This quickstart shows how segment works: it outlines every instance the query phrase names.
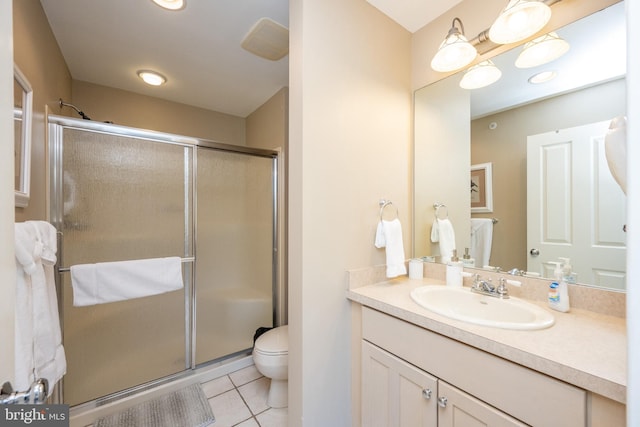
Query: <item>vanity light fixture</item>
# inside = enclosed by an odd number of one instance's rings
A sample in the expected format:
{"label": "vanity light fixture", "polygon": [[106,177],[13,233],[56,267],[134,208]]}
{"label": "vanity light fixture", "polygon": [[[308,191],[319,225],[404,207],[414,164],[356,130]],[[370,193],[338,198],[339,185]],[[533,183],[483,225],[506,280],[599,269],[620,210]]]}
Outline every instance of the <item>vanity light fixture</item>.
{"label": "vanity light fixture", "polygon": [[153,86],[159,86],[166,83],[167,79],[163,76],[155,71],[147,70],[138,70],[137,75],[146,83]]}
{"label": "vanity light fixture", "polygon": [[151,0],[159,6],[165,9],[175,11],[183,9],[186,5],[186,0]]}
{"label": "vanity light fixture", "polygon": [[533,35],[542,29],[549,22],[551,15],[551,8],[546,4],[541,1],[535,0],[509,0],[508,4],[495,21],[489,30],[489,39],[495,43],[502,44],[508,44],[517,42],[525,39]]}
{"label": "vanity light fixture", "polygon": [[557,76],[557,72],[555,71],[544,71],[531,76],[528,80],[528,82],[532,84],[540,84],[545,83],[553,79]]}
{"label": "vanity light fixture", "polygon": [[[457,70],[462,68],[471,63],[477,57],[478,53],[475,47],[468,41],[464,35],[464,28],[460,19],[455,17],[446,37],[439,47],[437,52],[431,62],[431,66],[435,71],[446,72]],[[456,25],[456,21],[460,24],[460,30]]]}
{"label": "vanity light fixture", "polygon": [[521,68],[530,68],[550,62],[558,58],[564,54],[569,50],[570,46],[565,40],[561,38],[553,31],[526,43],[522,51],[515,62],[516,67]]}
{"label": "vanity light fixture", "polygon": [[501,77],[502,73],[491,60],[486,60],[475,65],[467,70],[464,75],[459,84],[462,89],[478,89],[489,85],[497,81]]}

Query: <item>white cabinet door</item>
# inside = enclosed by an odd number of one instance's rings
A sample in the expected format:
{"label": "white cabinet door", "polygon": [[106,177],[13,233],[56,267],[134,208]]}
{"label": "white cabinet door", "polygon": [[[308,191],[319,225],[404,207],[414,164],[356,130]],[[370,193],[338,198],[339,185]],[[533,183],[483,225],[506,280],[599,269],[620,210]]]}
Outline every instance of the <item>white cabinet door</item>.
{"label": "white cabinet door", "polygon": [[491,406],[452,386],[441,380],[440,379],[438,384],[439,390],[438,397],[439,411],[438,416],[439,422],[438,427],[512,427],[516,426],[523,427],[526,425]]}
{"label": "white cabinet door", "polygon": [[362,425],[368,427],[437,427],[437,408],[436,404],[437,388],[437,379],[423,371],[383,350],[363,340],[362,357]]}

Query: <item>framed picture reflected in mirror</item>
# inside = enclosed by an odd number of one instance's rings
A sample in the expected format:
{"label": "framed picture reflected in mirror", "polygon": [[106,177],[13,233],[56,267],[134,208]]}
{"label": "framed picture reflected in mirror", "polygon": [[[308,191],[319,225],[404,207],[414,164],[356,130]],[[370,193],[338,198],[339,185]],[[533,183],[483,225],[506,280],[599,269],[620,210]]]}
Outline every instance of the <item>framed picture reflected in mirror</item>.
{"label": "framed picture reflected in mirror", "polygon": [[470,189],[471,207],[471,213],[488,213],[493,212],[492,185],[492,162],[487,163],[477,164],[471,166],[471,185]]}

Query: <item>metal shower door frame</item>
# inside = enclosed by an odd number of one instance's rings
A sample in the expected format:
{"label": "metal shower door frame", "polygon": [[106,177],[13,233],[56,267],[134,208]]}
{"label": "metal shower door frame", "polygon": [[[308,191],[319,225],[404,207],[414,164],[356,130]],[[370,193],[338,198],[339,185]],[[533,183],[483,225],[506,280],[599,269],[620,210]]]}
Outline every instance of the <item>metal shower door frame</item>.
{"label": "metal shower door frame", "polygon": [[[272,262],[272,304],[273,324],[277,325],[284,316],[280,307],[286,305],[280,292],[282,277],[280,272],[281,258],[285,253],[280,248],[280,226],[283,222],[279,216],[280,182],[280,152],[221,143],[197,138],[121,126],[108,123],[80,120],[66,117],[50,115],[47,119],[48,139],[48,193],[47,208],[50,222],[58,231],[58,260],[63,259],[64,249],[62,242],[63,218],[63,145],[64,129],[71,129],[140,139],[158,143],[179,145],[185,147],[185,174],[184,178],[185,192],[185,233],[183,260],[183,275],[185,279],[185,368],[182,372],[109,395],[81,405],[100,406],[131,394],[154,387],[190,374],[196,367],[195,359],[196,309],[195,277],[196,243],[197,176],[197,149],[202,148],[268,158],[272,159],[273,219]],[[62,275],[71,267],[56,264],[55,277],[59,313],[64,336],[64,309],[62,301]],[[54,392],[54,401],[60,403],[64,401],[62,389],[63,378]]]}

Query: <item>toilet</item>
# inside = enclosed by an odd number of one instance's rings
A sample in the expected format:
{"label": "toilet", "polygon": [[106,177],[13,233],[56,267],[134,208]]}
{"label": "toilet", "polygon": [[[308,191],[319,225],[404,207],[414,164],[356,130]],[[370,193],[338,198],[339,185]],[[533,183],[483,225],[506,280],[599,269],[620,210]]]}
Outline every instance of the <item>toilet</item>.
{"label": "toilet", "polygon": [[259,336],[255,342],[253,352],[253,358],[256,369],[264,376],[271,379],[270,388],[268,392],[267,405],[273,408],[282,408],[287,407],[288,403],[288,326],[284,325],[270,330]]}

